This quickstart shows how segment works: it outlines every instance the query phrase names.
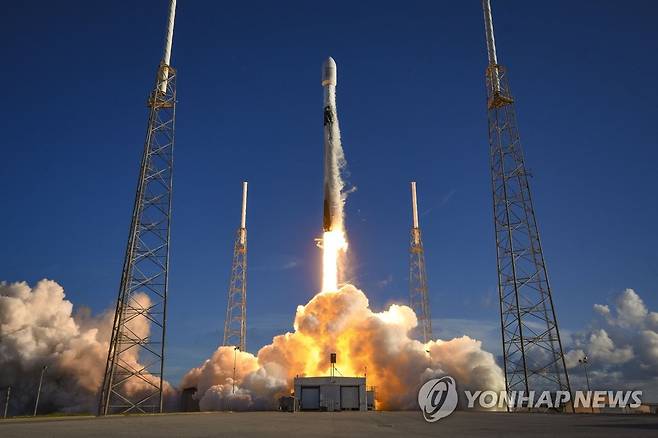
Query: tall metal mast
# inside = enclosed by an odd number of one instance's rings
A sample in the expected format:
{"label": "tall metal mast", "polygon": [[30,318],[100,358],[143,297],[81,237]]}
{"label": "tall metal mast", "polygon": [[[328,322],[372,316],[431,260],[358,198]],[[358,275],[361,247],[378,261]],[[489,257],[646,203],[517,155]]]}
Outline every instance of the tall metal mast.
{"label": "tall metal mast", "polygon": [[120,284],[109,350],[99,402],[99,415],[123,413],[162,413],[163,403],[163,376],[168,285],[170,229],[176,90],[176,71],[170,64],[176,1],[170,0],[168,24],[163,56],[156,75],[155,84],[147,102],[149,113],[147,130]]}
{"label": "tall metal mast", "polygon": [[483,0],[484,19],[489,62],[486,72],[488,124],[497,264],[504,365],[507,391],[524,391],[526,395],[531,391],[550,390],[571,391],[553,302],[528,180],[529,174],[526,169],[517,126],[514,102],[509,87],[505,68],[498,64],[496,52],[489,0]]}
{"label": "tall metal mast", "polygon": [[425,344],[432,339],[432,329],[429,302],[424,252],[419,225],[417,203],[416,186],[416,182],[411,182],[412,210],[412,221],[410,251],[410,306],[414,311],[418,320],[417,335],[421,337]]}
{"label": "tall metal mast", "polygon": [[240,228],[237,230],[232,263],[224,331],[223,345],[237,347],[242,351],[246,351],[246,306],[247,284],[247,240],[246,219],[247,197],[247,184],[246,180],[243,184],[242,210],[241,223]]}

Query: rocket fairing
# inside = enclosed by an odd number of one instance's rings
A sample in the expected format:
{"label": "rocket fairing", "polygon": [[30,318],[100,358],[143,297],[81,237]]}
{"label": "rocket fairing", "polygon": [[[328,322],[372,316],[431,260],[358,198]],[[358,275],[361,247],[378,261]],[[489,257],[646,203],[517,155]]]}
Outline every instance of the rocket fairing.
{"label": "rocket fairing", "polygon": [[333,58],[329,57],[323,65],[322,82],[324,89],[324,109],[323,114],[324,136],[324,192],[323,215],[323,230],[327,232],[342,227],[342,211],[343,205],[341,197],[342,182],[340,176],[340,169],[343,156],[340,140],[340,133],[337,116],[335,94],[336,96],[337,71],[336,64]]}

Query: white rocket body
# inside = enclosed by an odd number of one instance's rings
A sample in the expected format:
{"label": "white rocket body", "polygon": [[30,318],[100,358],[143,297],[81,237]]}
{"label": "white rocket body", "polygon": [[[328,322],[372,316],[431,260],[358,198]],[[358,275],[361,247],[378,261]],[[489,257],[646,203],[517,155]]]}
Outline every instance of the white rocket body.
{"label": "white rocket body", "polygon": [[324,89],[324,190],[323,225],[324,232],[343,228],[343,201],[341,192],[343,188],[343,183],[340,172],[344,162],[344,157],[341,143],[339,126],[336,107],[336,95],[337,73],[336,63],[330,56],[323,65],[322,82]]}

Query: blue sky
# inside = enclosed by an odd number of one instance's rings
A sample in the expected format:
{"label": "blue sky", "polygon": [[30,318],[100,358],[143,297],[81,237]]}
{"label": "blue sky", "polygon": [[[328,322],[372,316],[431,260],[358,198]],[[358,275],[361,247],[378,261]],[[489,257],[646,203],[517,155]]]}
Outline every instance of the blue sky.
{"label": "blue sky", "polygon": [[[290,328],[296,305],[305,303],[319,288],[319,252],[312,240],[322,232],[322,93],[319,68],[330,54],[338,63],[338,108],[353,193],[347,203],[347,224],[356,285],[366,291],[376,310],[394,302],[406,302],[410,216],[408,181],[417,179],[435,329],[440,337],[466,332],[486,338],[486,347],[498,355],[496,284],[484,89],[486,54],[479,0],[456,2],[409,1],[402,3],[336,1],[322,7],[316,2],[179,2],[172,61],[179,70],[171,270],[168,374],[172,380],[207,357],[221,339],[233,239],[239,220],[241,180],[250,181],[248,349],[253,352],[282,330]],[[528,165],[534,176],[531,182],[559,319],[564,332],[582,329],[591,320],[593,303],[605,303],[624,288],[633,287],[652,310],[658,308],[657,204],[658,117],[658,30],[654,24],[658,6],[652,1],[554,1],[546,8],[535,2],[494,1],[492,5],[500,62],[508,67]],[[141,2],[16,2],[6,5],[0,21],[3,90],[0,189],[2,195],[0,280],[33,282],[46,276],[61,283],[72,301],[101,312],[115,303],[146,122],[145,103],[161,53],[167,1]]]}

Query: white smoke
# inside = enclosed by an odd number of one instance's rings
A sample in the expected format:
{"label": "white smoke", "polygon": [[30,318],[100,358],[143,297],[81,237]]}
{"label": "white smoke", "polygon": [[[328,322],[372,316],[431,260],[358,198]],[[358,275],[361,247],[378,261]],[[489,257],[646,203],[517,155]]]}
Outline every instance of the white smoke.
{"label": "white smoke", "polygon": [[[320,293],[304,306],[298,306],[294,324],[294,332],[276,336],[271,343],[260,349],[256,357],[248,353],[234,351],[232,347],[221,347],[199,367],[191,370],[183,379],[182,387],[196,387],[201,410],[246,409],[270,409],[275,407],[278,396],[291,393],[292,379],[297,375],[329,375],[329,353],[338,353],[338,368],[343,375],[367,375],[367,384],[376,388],[378,406],[383,409],[410,409],[416,406],[418,389],[428,378],[449,375],[453,376],[463,390],[502,390],[504,386],[503,374],[492,354],[482,350],[480,342],[465,336],[447,341],[436,340],[425,344],[409,338],[409,332],[418,324],[414,313],[408,306],[392,305],[383,312],[372,312],[365,294],[351,285],[345,285],[340,290]],[[235,363],[235,383],[232,377]]]}
{"label": "white smoke", "polygon": [[613,305],[594,304],[594,310],[598,316],[586,331],[574,334],[572,348],[565,356],[567,366],[576,385],[583,388],[586,383],[584,377],[584,370],[578,361],[587,355],[592,389],[645,389],[645,398],[658,400],[658,313],[649,311],[641,297],[632,289],[627,289],[616,296]]}
{"label": "white smoke", "polygon": [[[107,311],[94,317],[88,308],[83,308],[74,313],[74,305],[65,298],[64,289],[54,281],[43,279],[32,288],[25,282],[12,283],[0,282],[0,387],[12,386],[10,410],[10,415],[19,415],[33,412],[39,378],[43,366],[47,366],[39,404],[39,412],[95,412],[98,404],[97,394],[102,381],[113,321],[113,311]],[[139,333],[148,333],[149,326],[145,318],[135,318],[132,329]],[[137,393],[145,388],[144,384],[134,384],[128,391]],[[138,294],[136,300],[148,307],[148,297]],[[128,359],[137,363],[138,359],[134,354]],[[168,394],[172,392],[168,384],[164,386]]]}

